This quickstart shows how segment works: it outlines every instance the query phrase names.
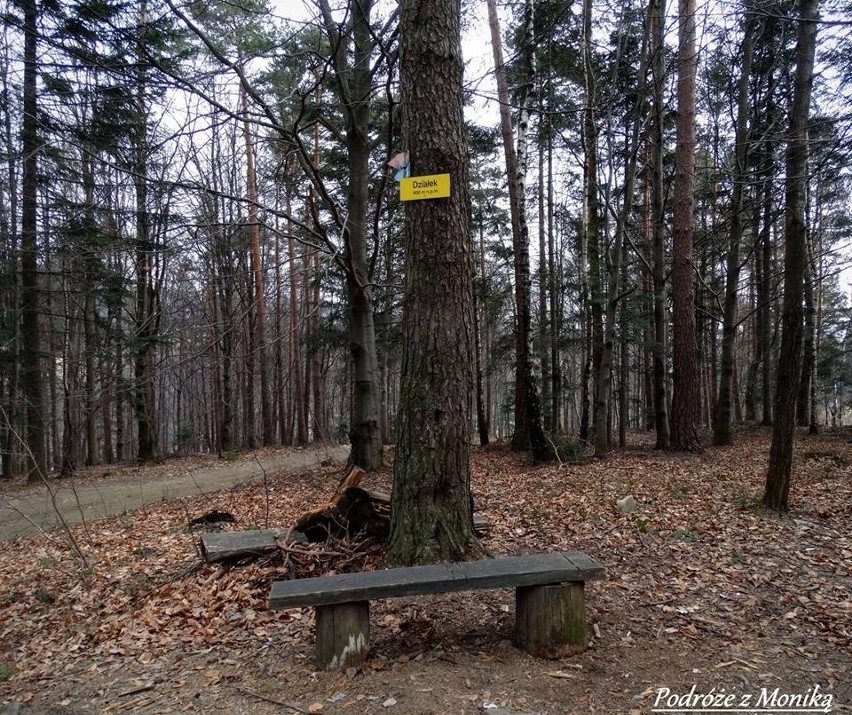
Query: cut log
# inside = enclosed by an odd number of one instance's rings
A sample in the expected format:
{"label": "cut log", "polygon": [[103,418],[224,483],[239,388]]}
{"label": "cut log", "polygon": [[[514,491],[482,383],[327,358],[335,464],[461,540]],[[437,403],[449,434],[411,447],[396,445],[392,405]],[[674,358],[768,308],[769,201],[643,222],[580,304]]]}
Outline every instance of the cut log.
{"label": "cut log", "polygon": [[292,530],[269,529],[271,530],[256,530],[237,532],[216,532],[203,534],[200,541],[201,554],[207,563],[214,563],[233,562],[251,558],[255,558],[273,553],[277,551],[281,542],[290,544],[307,542],[305,535]]}
{"label": "cut log", "polygon": [[572,655],[585,650],[587,645],[583,582],[566,583],[520,587],[516,588],[516,640],[517,644],[533,656],[554,659]]}
{"label": "cut log", "polygon": [[341,604],[316,607],[316,664],[318,669],[344,669],[362,664],[368,655],[370,630],[368,600]]}

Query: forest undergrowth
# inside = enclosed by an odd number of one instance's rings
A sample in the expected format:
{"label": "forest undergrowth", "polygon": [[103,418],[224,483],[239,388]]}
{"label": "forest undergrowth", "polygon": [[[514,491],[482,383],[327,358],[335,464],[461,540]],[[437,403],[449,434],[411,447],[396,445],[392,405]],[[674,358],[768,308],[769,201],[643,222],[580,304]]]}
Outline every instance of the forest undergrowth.
{"label": "forest undergrowth", "polygon": [[[380,546],[354,551],[335,544],[314,559],[284,553],[231,568],[204,565],[197,552],[199,533],[188,520],[215,508],[235,515],[234,529],[289,525],[302,512],[325,501],[344,471],[340,463],[297,475],[272,475],[264,481],[204,496],[188,497],[72,527],[87,563],[67,547],[61,532],[6,544],[0,555],[0,701],[23,703],[22,713],[192,712],[473,713],[499,708],[513,713],[650,713],[660,690],[759,694],[831,693],[833,712],[852,711],[852,432],[797,438],[789,515],[780,517],[760,507],[770,434],[766,429],[740,431],[735,447],[707,449],[701,456],[655,452],[638,435],[634,446],[607,459],[575,465],[535,465],[499,446],[478,451],[472,460],[476,509],[491,521],[483,543],[495,556],[578,549],[605,565],[606,579],[586,585],[591,647],[580,655],[557,661],[534,659],[511,645],[515,596],[508,590],[399,599],[372,604],[373,653],[358,673],[314,673],[312,609],[271,612],[264,606],[272,579],[331,570],[382,567]],[[390,474],[369,475],[366,486],[389,490]],[[623,514],[616,502],[632,494],[637,510]]]}

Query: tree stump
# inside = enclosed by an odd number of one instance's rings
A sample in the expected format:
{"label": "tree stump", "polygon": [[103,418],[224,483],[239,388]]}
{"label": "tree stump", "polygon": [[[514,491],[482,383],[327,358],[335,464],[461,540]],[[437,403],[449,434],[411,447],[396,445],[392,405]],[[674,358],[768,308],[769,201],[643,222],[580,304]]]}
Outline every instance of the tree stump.
{"label": "tree stump", "polygon": [[518,645],[533,656],[554,659],[582,652],[587,646],[584,593],[584,583],[551,584],[540,586],[518,587],[516,591],[516,625],[515,634]]}
{"label": "tree stump", "polygon": [[316,606],[316,665],[320,670],[345,668],[359,665],[365,660],[369,650],[369,601],[361,601],[322,606]]}

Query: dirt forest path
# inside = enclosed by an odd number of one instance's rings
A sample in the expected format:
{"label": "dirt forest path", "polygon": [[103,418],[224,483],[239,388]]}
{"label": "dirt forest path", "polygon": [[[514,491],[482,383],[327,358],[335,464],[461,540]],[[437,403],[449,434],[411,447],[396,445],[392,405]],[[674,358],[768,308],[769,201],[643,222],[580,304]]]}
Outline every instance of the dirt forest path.
{"label": "dirt forest path", "polygon": [[329,460],[345,461],[349,453],[349,445],[329,445],[296,450],[292,449],[271,450],[241,456],[236,461],[216,461],[212,458],[199,460],[185,459],[170,461],[151,467],[139,466],[129,473],[125,467],[116,468],[123,476],[110,478],[107,471],[99,475],[85,475],[79,480],[73,479],[51,480],[49,489],[43,485],[0,493],[0,541],[10,541],[62,526],[59,513],[68,525],[107,516],[117,515],[153,502],[165,501],[192,494],[204,494],[261,479],[265,473],[270,475],[312,469]]}

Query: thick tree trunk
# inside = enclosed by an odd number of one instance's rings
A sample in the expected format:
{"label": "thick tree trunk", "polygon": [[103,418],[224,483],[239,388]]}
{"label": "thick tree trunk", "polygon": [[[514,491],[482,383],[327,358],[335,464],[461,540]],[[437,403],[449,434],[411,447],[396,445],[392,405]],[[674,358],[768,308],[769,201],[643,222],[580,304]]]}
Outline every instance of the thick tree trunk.
{"label": "thick tree trunk", "polygon": [[763,502],[765,506],[779,512],[786,512],[789,507],[790,475],[792,464],[795,410],[802,361],[803,321],[802,297],[807,255],[805,215],[805,198],[807,182],[808,135],[808,119],[813,80],[818,19],[817,0],[800,0],[799,27],[797,45],[797,59],[793,98],[787,135],[785,197],[785,258],[781,348],[778,365],[778,376],[775,405],[775,421]]}
{"label": "thick tree trunk", "polygon": [[406,282],[402,374],[388,559],[403,564],[444,560],[455,561],[482,554],[474,533],[471,504],[469,459],[473,389],[473,354],[475,347],[472,284],[472,246],[469,223],[469,171],[462,110],[463,76],[460,36],[460,0],[403,0],[401,27],[401,69],[402,103],[405,114],[404,134],[408,139],[413,174],[451,173],[451,196],[443,199],[411,201],[406,206]]}
{"label": "thick tree trunk", "polygon": [[671,449],[685,451],[701,451],[701,446],[697,429],[697,408],[699,404],[695,309],[693,225],[695,151],[695,85],[697,62],[695,16],[695,0],[679,0],[679,37],[677,94],[678,98],[677,137],[675,164],[672,277],[673,281],[673,391]]}

